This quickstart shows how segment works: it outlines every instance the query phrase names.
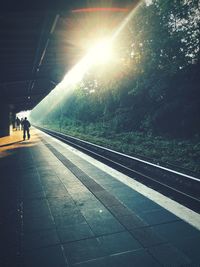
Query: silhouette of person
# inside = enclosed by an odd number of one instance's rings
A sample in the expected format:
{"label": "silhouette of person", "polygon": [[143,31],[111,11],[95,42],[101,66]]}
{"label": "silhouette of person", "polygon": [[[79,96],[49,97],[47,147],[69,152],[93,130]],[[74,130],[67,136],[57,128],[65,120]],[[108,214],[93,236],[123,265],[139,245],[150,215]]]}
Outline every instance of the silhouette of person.
{"label": "silhouette of person", "polygon": [[21,123],[19,118],[17,116],[16,121],[16,130],[20,130],[20,123]]}
{"label": "silhouette of person", "polygon": [[23,127],[23,138],[25,141],[26,135],[27,132],[27,136],[29,140],[30,138],[30,134],[29,129],[31,125],[29,121],[28,122],[27,117],[25,117],[22,123]]}
{"label": "silhouette of person", "polygon": [[23,130],[23,121],[24,119],[22,117],[20,122],[21,124],[21,130]]}

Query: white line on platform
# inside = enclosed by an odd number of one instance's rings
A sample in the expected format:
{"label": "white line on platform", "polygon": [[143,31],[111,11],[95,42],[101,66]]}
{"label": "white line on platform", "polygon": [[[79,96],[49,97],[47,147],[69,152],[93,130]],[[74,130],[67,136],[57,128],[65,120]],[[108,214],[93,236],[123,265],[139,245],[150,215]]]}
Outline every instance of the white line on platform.
{"label": "white line on platform", "polygon": [[[92,164],[98,168],[109,174],[115,178],[143,195],[151,200],[155,202],[175,215],[193,226],[199,230],[200,230],[200,215],[197,213],[182,205],[171,199],[152,189],[129,177],[129,176],[125,175],[118,171],[106,165],[76,149],[62,142],[55,138],[51,137],[51,138],[55,139],[53,140],[69,150]],[[49,138],[49,134],[41,133],[47,135]]]}

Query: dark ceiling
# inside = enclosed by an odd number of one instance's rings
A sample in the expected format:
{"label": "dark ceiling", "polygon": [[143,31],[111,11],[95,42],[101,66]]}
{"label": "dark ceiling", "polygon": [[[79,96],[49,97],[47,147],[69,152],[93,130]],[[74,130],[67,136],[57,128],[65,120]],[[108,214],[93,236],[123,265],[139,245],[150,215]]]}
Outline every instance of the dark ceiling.
{"label": "dark ceiling", "polygon": [[[88,33],[94,25],[94,18],[98,17],[98,23],[104,24],[105,30],[108,25],[110,16],[114,18],[112,28],[116,27],[126,14],[123,12],[114,13],[108,12],[100,12],[101,14],[94,12],[86,17],[85,13],[77,13],[71,12],[75,9],[100,6],[101,7],[109,6],[110,7],[127,7],[130,9],[137,1],[87,1],[75,0],[73,1],[59,1],[48,2],[39,5],[35,2],[31,4],[28,0],[25,5],[22,6],[15,4],[4,6],[0,12],[0,103],[4,102],[9,104],[11,110],[16,113],[23,110],[30,110],[36,105],[60,82],[67,71],[81,58],[85,51],[83,44]],[[93,19],[91,24],[88,18]],[[96,26],[96,32],[98,27]]]}

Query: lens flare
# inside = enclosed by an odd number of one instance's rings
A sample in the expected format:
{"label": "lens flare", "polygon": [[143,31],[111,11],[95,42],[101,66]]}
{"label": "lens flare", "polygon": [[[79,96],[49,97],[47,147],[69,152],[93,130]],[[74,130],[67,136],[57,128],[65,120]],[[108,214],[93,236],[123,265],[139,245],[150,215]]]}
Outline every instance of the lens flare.
{"label": "lens flare", "polygon": [[[125,28],[129,22],[132,18],[136,9],[142,1],[137,0],[132,10],[128,13],[126,17],[114,31],[108,35],[106,30],[101,29],[100,33],[106,32],[106,36],[111,37],[107,39],[106,38],[99,41],[92,46],[81,60],[66,74],[61,82],[52,90],[50,94],[45,97],[34,109],[31,113],[41,107],[41,110],[43,110],[43,117],[46,117],[55,107],[59,106],[61,102],[65,99],[70,96],[75,89],[77,85],[84,77],[87,72],[94,66],[98,66],[98,64],[103,66],[109,62],[117,62],[116,58],[117,53],[114,53],[113,48],[113,44],[116,43],[116,39]],[[93,12],[98,10],[74,10],[74,13],[82,11],[89,12]],[[130,11],[125,9],[123,10],[115,10],[115,12],[120,11]],[[104,9],[100,11],[105,11]],[[95,31],[93,35],[95,35]],[[102,24],[102,22],[99,23]]]}
{"label": "lens flare", "polygon": [[104,40],[99,41],[91,48],[90,49],[88,55],[88,59],[92,62],[90,63],[97,64],[101,64],[108,63],[113,57],[113,53],[112,44],[111,40],[107,39],[102,39]]}
{"label": "lens flare", "polygon": [[99,12],[106,12],[104,11],[111,12],[127,12],[130,10],[127,8],[120,8],[114,7],[116,8],[110,7],[111,8],[107,7],[99,7],[97,8],[88,8],[76,9],[72,10],[72,13],[84,13]]}

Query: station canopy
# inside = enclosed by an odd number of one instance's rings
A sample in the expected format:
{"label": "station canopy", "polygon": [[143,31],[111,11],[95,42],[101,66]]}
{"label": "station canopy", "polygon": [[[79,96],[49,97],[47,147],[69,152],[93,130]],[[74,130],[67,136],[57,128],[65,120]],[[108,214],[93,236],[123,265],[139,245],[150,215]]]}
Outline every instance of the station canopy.
{"label": "station canopy", "polygon": [[[27,1],[22,5],[19,1],[15,1],[15,4],[4,4],[0,11],[0,93],[0,101],[9,104],[10,110],[16,113],[25,110],[31,110],[61,81],[66,73],[82,58],[85,53],[87,43],[94,37],[102,34],[109,35],[119,24],[139,1],[132,1],[128,0],[120,1],[104,1],[100,0],[86,1],[77,0],[75,1],[48,1],[39,3],[36,1]],[[101,28],[98,27],[101,23]]]}

